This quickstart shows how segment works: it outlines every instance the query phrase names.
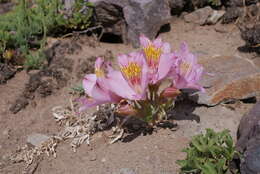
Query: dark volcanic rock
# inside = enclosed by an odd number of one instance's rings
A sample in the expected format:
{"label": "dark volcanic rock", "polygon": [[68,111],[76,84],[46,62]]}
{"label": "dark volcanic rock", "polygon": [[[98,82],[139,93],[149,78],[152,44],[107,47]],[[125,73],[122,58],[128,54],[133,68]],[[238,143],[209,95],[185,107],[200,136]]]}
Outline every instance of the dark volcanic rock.
{"label": "dark volcanic rock", "polygon": [[243,8],[235,7],[229,7],[231,8],[227,8],[226,13],[224,14],[222,23],[225,24],[227,24],[235,21],[238,17],[242,16],[243,12]]}
{"label": "dark volcanic rock", "polygon": [[180,14],[183,10],[185,6],[187,3],[187,1],[185,0],[169,0],[169,4],[171,9],[171,14],[173,15]]}
{"label": "dark volcanic rock", "polygon": [[21,110],[25,108],[29,103],[28,99],[24,97],[21,97],[17,99],[14,104],[10,107],[10,111],[15,114],[19,112]]}
{"label": "dark volcanic rock", "polygon": [[[228,0],[226,3],[227,6],[239,6],[240,7],[244,6],[244,1],[243,3],[244,0]],[[247,5],[255,4],[259,1],[257,0],[245,0],[245,4],[245,5],[249,6]]]}
{"label": "dark volcanic rock", "polygon": [[245,39],[246,44],[249,46],[255,46],[259,44],[260,44],[260,25],[258,25],[260,24],[256,25],[251,28],[247,28],[243,29],[241,27],[241,36],[244,41]]}
{"label": "dark volcanic rock", "polygon": [[105,29],[104,31],[110,33],[117,35],[121,35],[124,42],[130,41],[134,47],[139,47],[139,38],[140,34],[144,34],[151,39],[155,38],[157,34],[161,27],[169,22],[170,17],[170,8],[168,0],[148,0],[144,1],[136,0],[126,0],[122,1],[114,0],[89,0],[94,3],[96,8],[97,20],[102,24]]}
{"label": "dark volcanic rock", "polygon": [[238,131],[238,140],[236,146],[236,150],[243,154],[241,158],[240,166],[241,174],[255,174],[260,173],[260,102],[257,102],[250,112],[241,119]]}
{"label": "dark volcanic rock", "polygon": [[9,65],[0,63],[0,84],[6,83],[6,81],[13,77],[16,73],[16,70]]}

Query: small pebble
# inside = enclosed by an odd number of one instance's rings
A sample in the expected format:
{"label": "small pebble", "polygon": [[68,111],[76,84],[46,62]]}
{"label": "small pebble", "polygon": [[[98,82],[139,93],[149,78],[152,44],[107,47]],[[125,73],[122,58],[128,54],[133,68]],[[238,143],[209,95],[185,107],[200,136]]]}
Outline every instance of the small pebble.
{"label": "small pebble", "polygon": [[90,161],[96,161],[97,157],[97,155],[95,154],[90,156]]}
{"label": "small pebble", "polygon": [[106,161],[106,159],[104,158],[102,158],[101,162],[105,163]]}
{"label": "small pebble", "polygon": [[3,135],[6,136],[8,136],[10,131],[11,130],[7,129],[3,131]]}

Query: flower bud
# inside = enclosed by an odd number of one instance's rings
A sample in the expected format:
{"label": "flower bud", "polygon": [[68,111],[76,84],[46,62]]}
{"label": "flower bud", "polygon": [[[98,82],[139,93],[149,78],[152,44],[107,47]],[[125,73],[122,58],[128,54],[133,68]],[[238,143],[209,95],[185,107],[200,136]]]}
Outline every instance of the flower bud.
{"label": "flower bud", "polygon": [[120,105],[117,109],[117,113],[123,116],[136,116],[137,112],[137,110],[133,108],[134,107],[129,104],[122,104],[124,105]]}
{"label": "flower bud", "polygon": [[181,93],[179,89],[175,88],[174,86],[170,87],[169,87],[163,90],[160,97],[167,98],[175,98]]}

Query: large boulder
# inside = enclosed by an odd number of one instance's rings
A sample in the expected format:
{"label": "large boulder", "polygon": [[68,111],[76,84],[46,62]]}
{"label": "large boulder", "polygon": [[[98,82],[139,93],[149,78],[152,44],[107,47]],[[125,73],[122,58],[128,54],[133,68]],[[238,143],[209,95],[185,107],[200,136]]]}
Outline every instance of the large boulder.
{"label": "large boulder", "polygon": [[241,174],[255,174],[260,173],[260,102],[257,102],[255,105],[248,114],[247,114],[241,119],[238,131],[238,139],[236,145],[236,150],[242,154],[240,162],[240,166]]}
{"label": "large boulder", "polygon": [[206,75],[202,78],[200,83],[206,88],[206,93],[198,92],[198,96],[194,95],[191,96],[191,99],[195,100],[200,104],[211,105],[215,105],[221,102],[229,101],[227,100],[232,99],[247,99],[253,97],[259,97],[260,91],[260,71],[259,66],[248,60],[244,58],[236,56],[217,56],[219,57],[209,58],[204,60],[200,62],[204,67],[206,72],[210,73],[210,75]]}
{"label": "large boulder", "polygon": [[[154,39],[158,33],[161,27],[162,26],[168,23],[171,16],[170,12],[170,8],[168,0],[120,0],[122,1],[116,0],[90,0],[90,2],[94,3],[96,8],[97,20],[101,22],[101,25],[105,28],[105,32],[107,32],[118,35],[122,36],[124,41],[127,42],[127,41],[131,42],[134,47],[139,47],[140,43],[139,42],[139,38],[140,34],[144,34],[151,39]],[[107,30],[107,28],[114,28],[111,26],[107,26],[106,24],[110,23],[110,20],[112,25],[116,23],[118,26],[116,31],[112,30]]]}

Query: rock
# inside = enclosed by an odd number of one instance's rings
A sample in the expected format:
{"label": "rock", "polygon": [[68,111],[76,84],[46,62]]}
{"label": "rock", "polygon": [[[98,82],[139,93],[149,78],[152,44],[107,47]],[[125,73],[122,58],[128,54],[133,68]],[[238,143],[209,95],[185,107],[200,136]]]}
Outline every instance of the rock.
{"label": "rock", "polygon": [[10,132],[10,129],[7,129],[3,131],[3,135],[8,137]]}
{"label": "rock", "polygon": [[106,161],[105,157],[104,159],[103,157],[101,160],[102,163],[105,163]]}
{"label": "rock", "polygon": [[252,108],[248,114],[244,115],[240,122],[240,124],[238,130],[238,139],[236,145],[236,150],[242,154],[243,154],[243,159],[240,159],[240,168],[241,174],[253,174],[260,173],[260,120],[260,102],[257,102],[253,108]]}
{"label": "rock", "polygon": [[242,8],[234,7],[230,7],[232,8],[227,8],[226,11],[226,13],[224,14],[222,23],[225,24],[227,24],[235,21],[238,17],[242,16],[242,15],[244,11],[244,9]]}
{"label": "rock", "polygon": [[212,14],[211,14],[207,20],[207,22],[205,23],[210,24],[215,24],[224,16],[225,12],[226,11],[221,10],[217,11],[218,10],[214,10]]}
{"label": "rock", "polygon": [[126,23],[124,19],[123,8],[124,7],[120,6],[116,3],[115,3],[108,1],[103,1],[99,2],[96,2],[95,8],[97,21],[99,23],[103,26],[104,30],[104,33],[113,33],[111,34],[122,36],[122,37],[125,43],[126,41]]}
{"label": "rock", "polygon": [[16,73],[16,69],[9,65],[0,63],[0,84],[2,84],[6,83],[6,81],[12,78]]}
{"label": "rock", "polygon": [[134,47],[139,47],[140,43],[139,42],[139,38],[140,34],[144,34],[151,39],[154,39],[158,33],[161,27],[169,22],[170,17],[170,8],[167,0],[132,0],[125,1],[111,0],[104,1],[100,0],[89,0],[94,3],[96,7],[97,18],[105,28],[105,32],[109,32],[117,35],[121,35],[125,43],[126,42],[130,41]]}
{"label": "rock", "polygon": [[195,100],[201,104],[213,105],[225,100],[230,99],[244,99],[249,97],[258,96],[260,93],[260,71],[259,67],[258,67],[248,60],[239,57],[231,56],[232,57],[226,56],[220,56],[218,57],[210,58],[200,62],[204,67],[206,72],[213,74],[211,75],[206,75],[202,78],[201,83],[206,88],[206,92],[204,93],[199,92],[195,95],[191,96],[191,99]]}
{"label": "rock", "polygon": [[18,112],[26,107],[29,103],[28,99],[24,97],[22,97],[20,96],[12,105],[9,109],[13,114],[19,113]]}
{"label": "rock", "polygon": [[201,8],[206,6],[206,4],[207,6],[209,1],[207,0],[191,0],[191,2],[194,8]]}
{"label": "rock", "polygon": [[235,6],[240,7],[244,6],[244,1],[245,1],[245,5],[247,6],[252,4],[256,4],[258,1],[258,0],[229,0],[226,2],[227,6]]}
{"label": "rock", "polygon": [[176,15],[180,14],[183,10],[185,6],[187,3],[185,0],[169,0],[169,4],[171,9],[171,13],[172,15]]}
{"label": "rock", "polygon": [[199,9],[195,11],[184,16],[184,20],[189,23],[193,23],[197,24],[202,25],[206,24],[207,20],[211,15],[213,13],[213,9],[211,7],[207,6],[207,7]]}
{"label": "rock", "polygon": [[257,46],[256,49],[257,52],[260,53],[260,47],[256,45],[259,45],[260,43],[260,24],[259,24],[257,25],[256,25],[251,28],[246,28],[248,27],[242,28],[240,28],[241,34],[241,38],[246,42],[246,46],[250,47],[254,47]]}
{"label": "rock", "polygon": [[37,147],[39,147],[41,144],[49,139],[49,136],[44,135],[42,134],[34,133],[30,135],[27,137],[27,143],[28,143]]}
{"label": "rock", "polygon": [[136,173],[133,169],[127,168],[121,168],[119,172],[119,174],[136,174]]}

